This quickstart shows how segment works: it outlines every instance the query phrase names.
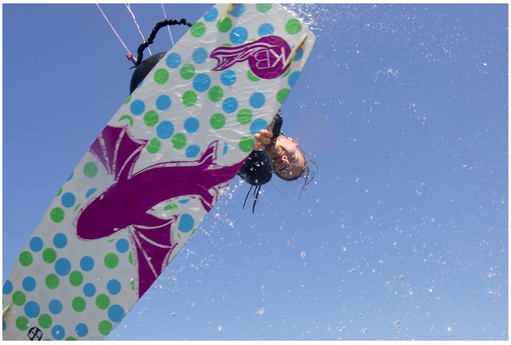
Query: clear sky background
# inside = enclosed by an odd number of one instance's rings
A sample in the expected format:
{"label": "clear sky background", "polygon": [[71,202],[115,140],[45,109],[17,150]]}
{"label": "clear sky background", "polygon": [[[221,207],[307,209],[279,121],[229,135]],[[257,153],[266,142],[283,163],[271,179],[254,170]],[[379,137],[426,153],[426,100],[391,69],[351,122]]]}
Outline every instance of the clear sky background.
{"label": "clear sky background", "polygon": [[[307,64],[283,108],[285,133],[296,139],[319,167],[316,177],[298,203],[300,184],[284,182],[275,177],[264,189],[255,213],[241,207],[249,187],[236,176],[229,188],[173,262],[107,339],[244,340],[359,340],[400,339],[433,340],[508,340],[508,5],[348,5],[298,4],[286,6],[312,28],[318,40]],[[90,145],[128,96],[132,64],[125,57],[126,51],[95,4],[73,5],[3,5],[3,283],[42,215]],[[132,54],[143,41],[131,16],[124,4],[100,5]],[[161,5],[130,5],[145,38],[157,22],[165,19]],[[196,22],[212,5],[164,5],[168,17]],[[172,41],[165,27],[150,47],[153,53],[169,50]],[[170,28],[175,41],[187,30],[185,26]]]}

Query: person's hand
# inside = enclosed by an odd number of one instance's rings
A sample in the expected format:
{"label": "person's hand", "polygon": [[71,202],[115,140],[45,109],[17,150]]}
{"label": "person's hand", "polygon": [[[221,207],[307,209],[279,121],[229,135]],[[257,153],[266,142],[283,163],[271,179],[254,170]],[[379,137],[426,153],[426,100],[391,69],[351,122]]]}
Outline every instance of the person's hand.
{"label": "person's hand", "polygon": [[271,143],[271,139],[273,136],[273,127],[275,123],[274,119],[270,124],[266,130],[261,130],[259,134],[255,134],[254,137],[256,141],[256,142],[253,147],[254,151],[255,150],[261,151],[265,149],[265,147]]}

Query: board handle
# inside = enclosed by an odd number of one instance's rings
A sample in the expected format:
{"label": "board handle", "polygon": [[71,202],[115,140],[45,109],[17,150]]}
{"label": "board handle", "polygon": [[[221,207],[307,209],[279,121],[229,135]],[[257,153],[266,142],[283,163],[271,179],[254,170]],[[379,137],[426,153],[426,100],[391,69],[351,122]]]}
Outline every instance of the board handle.
{"label": "board handle", "polygon": [[289,65],[291,61],[295,56],[303,44],[306,38],[307,38],[307,34],[305,32],[300,39],[291,52],[286,61],[283,67],[283,69],[286,69],[288,65]]}
{"label": "board handle", "polygon": [[3,317],[4,317],[10,308],[12,304],[12,301],[7,307],[3,309],[2,316]]}
{"label": "board handle", "polygon": [[220,18],[220,23],[227,17],[232,10],[236,4],[232,3],[230,4],[228,4],[221,19]]}

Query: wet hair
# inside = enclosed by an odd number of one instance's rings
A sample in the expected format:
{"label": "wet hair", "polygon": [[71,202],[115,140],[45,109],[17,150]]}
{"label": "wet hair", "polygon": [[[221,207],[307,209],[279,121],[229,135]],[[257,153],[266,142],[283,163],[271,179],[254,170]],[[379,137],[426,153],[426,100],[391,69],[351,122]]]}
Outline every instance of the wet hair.
{"label": "wet hair", "polygon": [[309,164],[313,164],[317,169],[318,167],[316,162],[311,159],[307,159],[305,154],[301,147],[297,146],[302,155],[304,159],[304,168],[300,173],[293,177],[285,177],[281,176],[275,172],[276,175],[283,180],[288,182],[295,181],[299,179],[303,179],[303,185],[300,191],[299,198],[300,198],[302,193],[306,190],[307,186],[311,183],[315,176],[315,171],[310,168]]}

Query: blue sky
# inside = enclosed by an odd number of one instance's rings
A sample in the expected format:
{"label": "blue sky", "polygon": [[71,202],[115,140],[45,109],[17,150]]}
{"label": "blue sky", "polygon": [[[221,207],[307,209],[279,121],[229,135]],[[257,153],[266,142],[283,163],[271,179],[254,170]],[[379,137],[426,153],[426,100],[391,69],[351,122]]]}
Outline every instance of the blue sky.
{"label": "blue sky", "polygon": [[[283,130],[297,140],[319,167],[314,181],[298,201],[300,184],[274,180],[264,187],[255,215],[241,207],[249,187],[237,178],[165,272],[107,339],[244,340],[401,340],[471,340],[508,339],[508,8],[507,4],[483,5],[350,5],[299,4],[286,6],[311,27],[318,38],[310,59],[282,109],[285,115]],[[72,5],[3,5],[3,282],[49,204],[95,138],[127,98],[132,65],[125,57],[126,51],[94,4]],[[132,17],[124,4],[100,5],[132,54],[142,41]],[[156,23],[164,19],[162,5],[130,5],[143,34],[147,37]],[[195,22],[212,6],[207,4],[165,5],[166,16]],[[150,49],[154,53],[168,50],[171,45],[168,30],[162,29]],[[175,41],[186,31],[185,26],[170,28]]]}

